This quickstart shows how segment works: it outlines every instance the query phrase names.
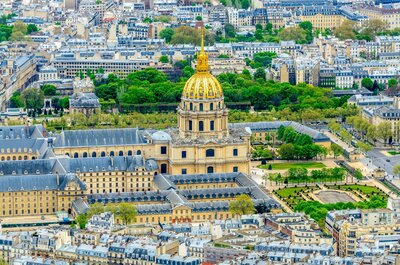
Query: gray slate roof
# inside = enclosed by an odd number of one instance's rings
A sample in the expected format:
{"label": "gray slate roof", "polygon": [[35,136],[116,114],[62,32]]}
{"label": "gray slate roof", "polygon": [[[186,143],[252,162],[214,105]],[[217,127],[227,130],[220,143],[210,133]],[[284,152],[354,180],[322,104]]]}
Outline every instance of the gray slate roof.
{"label": "gray slate roof", "polygon": [[316,130],[296,122],[290,121],[272,121],[270,122],[260,122],[238,123],[233,123],[229,124],[229,128],[243,128],[247,127],[256,132],[278,130],[280,126],[285,126],[285,127],[289,126],[293,128],[297,132],[303,134],[309,135],[315,142],[330,141],[329,137],[320,132]]}
{"label": "gray slate roof", "polygon": [[57,175],[52,174],[50,175],[18,175],[14,176],[12,175],[4,176],[0,176],[0,192],[14,191],[18,191],[51,190],[62,190],[66,187],[69,182],[73,181],[77,182],[81,189],[85,189],[85,185],[79,179],[75,174],[70,174],[59,176],[59,180],[57,180]]}
{"label": "gray slate roof", "polygon": [[143,144],[147,142],[143,136],[143,132],[137,129],[133,128],[127,128],[123,129],[113,129],[91,130],[78,130],[64,131],[59,135],[57,137],[54,144],[54,148],[61,147],[67,147],[90,146],[121,146]]}

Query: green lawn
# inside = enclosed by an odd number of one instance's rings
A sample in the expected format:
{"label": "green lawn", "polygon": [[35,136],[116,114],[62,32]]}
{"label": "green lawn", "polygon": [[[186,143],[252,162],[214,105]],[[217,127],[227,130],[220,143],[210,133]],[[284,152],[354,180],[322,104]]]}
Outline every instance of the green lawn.
{"label": "green lawn", "polygon": [[[306,168],[324,168],[326,167],[325,164],[324,164],[320,162],[295,162],[293,163],[277,163],[271,164],[273,170],[280,170],[293,168],[297,167]],[[265,164],[267,165],[260,165],[257,167],[264,169],[268,169],[269,165],[270,164]]]}
{"label": "green lawn", "polygon": [[278,190],[277,191],[278,194],[283,197],[287,197],[295,194],[296,193],[300,191],[305,190],[305,188],[299,187],[292,187],[294,188],[289,188]]}
{"label": "green lawn", "polygon": [[330,186],[328,187],[332,189],[349,190],[357,190],[362,193],[369,197],[372,195],[378,195],[378,196],[386,198],[387,196],[384,192],[379,189],[379,188],[371,186],[355,185],[347,185],[345,186],[340,186],[340,188],[337,186]]}
{"label": "green lawn", "polygon": [[387,152],[391,155],[399,155],[400,153],[400,152],[397,152],[393,150]]}

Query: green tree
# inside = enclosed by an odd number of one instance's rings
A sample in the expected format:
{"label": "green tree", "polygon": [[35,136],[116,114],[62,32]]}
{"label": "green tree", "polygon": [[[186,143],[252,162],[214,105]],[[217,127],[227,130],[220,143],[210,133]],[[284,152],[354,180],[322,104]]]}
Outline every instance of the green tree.
{"label": "green tree", "polygon": [[256,72],[254,74],[254,78],[257,79],[261,79],[265,80],[266,78],[266,76],[265,69],[261,67],[259,68],[257,68]]}
{"label": "green tree", "polygon": [[143,19],[143,23],[152,23],[152,19],[148,17],[147,17]]}
{"label": "green tree", "polygon": [[39,31],[39,29],[35,24],[28,24],[27,27],[27,34],[32,34],[30,33],[35,32]]}
{"label": "green tree", "polygon": [[389,140],[393,135],[391,123],[387,121],[383,122],[382,122],[377,126],[378,136],[384,141],[382,142],[387,143]]}
{"label": "green tree", "polygon": [[13,108],[20,108],[24,107],[24,103],[23,99],[21,95],[21,92],[17,91],[16,92],[15,91],[9,101],[10,103],[10,107]]}
{"label": "green tree", "polygon": [[356,35],[354,31],[355,24],[354,22],[349,20],[345,20],[339,27],[334,30],[334,35],[341,40],[352,39],[356,39]]}
{"label": "green tree", "polygon": [[263,39],[263,34],[261,29],[257,29],[255,32],[254,37],[258,40],[262,41]]}
{"label": "green tree", "polygon": [[93,203],[95,204],[91,204],[87,214],[87,217],[90,218],[94,215],[97,215],[104,212],[105,208],[103,204],[99,203]]}
{"label": "green tree", "polygon": [[307,43],[312,43],[313,39],[313,26],[311,22],[309,21],[304,21],[300,23],[299,26],[301,28],[306,32],[306,37]]}
{"label": "green tree", "polygon": [[388,82],[388,86],[389,88],[393,88],[397,86],[397,79],[391,78],[393,79],[389,79]]}
{"label": "green tree", "polygon": [[361,82],[362,86],[371,91],[373,91],[373,84],[374,84],[372,80],[373,79],[367,78],[363,78]]}
{"label": "green tree", "polygon": [[195,70],[190,66],[185,66],[183,70],[183,73],[182,74],[184,78],[189,78],[194,74]]}
{"label": "green tree", "polygon": [[202,16],[196,16],[196,21],[202,21],[203,20]]}
{"label": "green tree", "polygon": [[282,30],[278,35],[281,40],[286,41],[292,40],[296,42],[298,44],[303,44],[307,43],[307,36],[306,31],[298,26],[293,26],[295,27],[287,27]]}
{"label": "green tree", "polygon": [[28,32],[27,25],[21,21],[17,20],[19,21],[14,22],[14,23],[11,36],[10,35],[10,40],[13,41],[22,41],[26,40],[26,37],[25,37]]}
{"label": "green tree", "polygon": [[169,60],[168,56],[164,55],[162,55],[159,60],[160,60],[161,63],[168,63],[169,61]]}
{"label": "green tree", "polygon": [[332,143],[330,147],[330,151],[331,150],[333,154],[335,159],[341,155],[343,154],[343,150],[338,144]]}
{"label": "green tree", "polygon": [[255,211],[254,203],[253,202],[249,195],[245,194],[240,194],[242,195],[237,196],[235,200],[230,202],[229,205],[229,211],[233,214],[237,216],[245,215],[249,214],[253,214]]}
{"label": "green tree", "polygon": [[88,222],[88,218],[87,214],[82,214],[78,215],[75,219],[76,223],[78,223],[80,229],[85,229]]}
{"label": "green tree", "polygon": [[48,84],[46,84],[42,86],[41,89],[43,92],[45,96],[53,96],[57,94],[57,89],[54,85]]}
{"label": "green tree", "polygon": [[393,167],[393,174],[397,175],[398,177],[400,174],[400,164],[396,165]]}
{"label": "green tree", "polygon": [[224,27],[225,35],[226,38],[234,38],[236,35],[236,30],[234,26],[232,24],[226,23]]}
{"label": "green tree", "polygon": [[259,23],[258,22],[255,26],[256,30],[262,30],[263,28],[261,24]]}
{"label": "green tree", "polygon": [[171,28],[165,28],[160,31],[160,37],[164,39],[165,39],[166,42],[169,43],[171,42],[172,37],[174,34],[175,33],[173,29]]}
{"label": "green tree", "polygon": [[121,218],[124,224],[129,224],[134,221],[137,215],[137,211],[134,205],[133,204],[125,203],[120,203],[118,209],[119,207],[117,215]]}
{"label": "green tree", "polygon": [[22,95],[22,99],[27,109],[33,109],[38,110],[36,109],[41,109],[44,103],[44,95],[43,91],[37,88],[28,88],[23,91],[21,97]]}

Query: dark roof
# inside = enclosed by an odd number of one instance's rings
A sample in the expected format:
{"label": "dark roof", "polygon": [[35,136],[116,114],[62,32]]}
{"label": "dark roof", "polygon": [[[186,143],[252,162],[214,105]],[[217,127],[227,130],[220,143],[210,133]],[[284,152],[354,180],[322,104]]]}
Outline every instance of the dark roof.
{"label": "dark roof", "polygon": [[285,126],[285,127],[289,126],[293,128],[297,132],[303,134],[309,135],[313,140],[317,142],[326,141],[331,141],[328,137],[322,133],[316,130],[296,122],[290,121],[273,121],[269,122],[259,122],[237,123],[233,123],[229,124],[229,128],[243,128],[247,127],[254,131],[262,131],[277,130],[281,126]]}
{"label": "dark roof", "polygon": [[18,191],[51,190],[62,190],[72,181],[77,182],[77,183],[81,189],[85,189],[85,185],[79,179],[75,174],[71,174],[59,176],[59,178],[57,181],[57,175],[53,174],[47,175],[16,175],[0,176],[0,192],[14,191]]}
{"label": "dark roof", "polygon": [[64,167],[67,172],[89,172],[112,171],[136,171],[140,168],[145,168],[146,171],[153,171],[158,169],[158,164],[153,159],[149,159],[145,160],[141,155],[134,155],[136,156],[112,157],[96,157],[76,158],[60,159]]}
{"label": "dark roof", "polygon": [[[3,175],[41,175],[54,174],[57,172],[53,172],[53,168],[56,162],[56,159],[48,159],[44,160],[40,159],[38,160],[30,160],[4,161],[0,162],[0,173]],[[64,173],[63,171],[58,173]]]}
{"label": "dark roof", "polygon": [[47,148],[47,139],[28,139],[25,138],[21,139],[16,139],[4,140],[0,139],[0,153],[11,153],[21,152],[19,153],[25,152],[23,153],[30,152],[39,152],[41,156],[42,155],[44,154]]}
{"label": "dark roof", "polygon": [[98,97],[93,93],[76,93],[71,96],[69,101],[70,103],[70,107],[79,108],[98,108],[102,105],[100,105]]}
{"label": "dark roof", "polygon": [[137,129],[133,128],[127,128],[123,129],[118,129],[89,130],[80,130],[64,131],[59,135],[57,137],[54,144],[54,147],[67,147],[90,146],[111,146],[122,145],[120,146],[139,144],[145,144],[146,142],[143,136],[143,132]]}
{"label": "dark roof", "polygon": [[42,138],[45,130],[43,126],[41,125],[35,125],[33,126],[0,126],[0,139],[18,139],[37,138]]}

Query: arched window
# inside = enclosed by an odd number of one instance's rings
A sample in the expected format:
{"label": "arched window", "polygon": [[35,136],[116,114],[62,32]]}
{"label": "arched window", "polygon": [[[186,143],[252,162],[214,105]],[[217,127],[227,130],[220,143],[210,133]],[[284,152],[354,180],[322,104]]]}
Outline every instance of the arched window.
{"label": "arched window", "polygon": [[139,155],[141,155],[141,150],[137,150],[136,154]]}
{"label": "arched window", "polygon": [[119,152],[119,156],[123,156],[124,155],[122,150],[120,151]]}
{"label": "arched window", "polygon": [[215,156],[215,152],[214,149],[207,149],[206,152],[206,157],[214,157]]}
{"label": "arched window", "polygon": [[133,153],[130,149],[128,152],[128,156],[132,156]]}
{"label": "arched window", "polygon": [[74,158],[78,158],[79,156],[77,152],[74,153]]}
{"label": "arched window", "polygon": [[114,151],[111,151],[110,154],[111,157],[115,156]]}
{"label": "arched window", "polygon": [[199,121],[199,131],[204,131],[204,122],[203,121]]}
{"label": "arched window", "polygon": [[200,103],[199,106],[199,110],[202,111],[203,111],[203,103]]}
{"label": "arched window", "polygon": [[96,152],[92,152],[92,157],[96,157],[97,156]]}
{"label": "arched window", "polygon": [[214,173],[214,168],[212,166],[208,166],[210,167],[207,167],[207,173]]}
{"label": "arched window", "polygon": [[65,155],[69,157],[71,155],[69,153],[65,153]]}
{"label": "arched window", "polygon": [[213,103],[210,103],[210,110],[213,110]]}
{"label": "arched window", "polygon": [[193,110],[193,103],[190,103],[190,110]]}
{"label": "arched window", "polygon": [[83,155],[83,157],[87,157],[87,152],[84,152]]}
{"label": "arched window", "polygon": [[103,150],[101,153],[101,157],[105,157],[105,152]]}

